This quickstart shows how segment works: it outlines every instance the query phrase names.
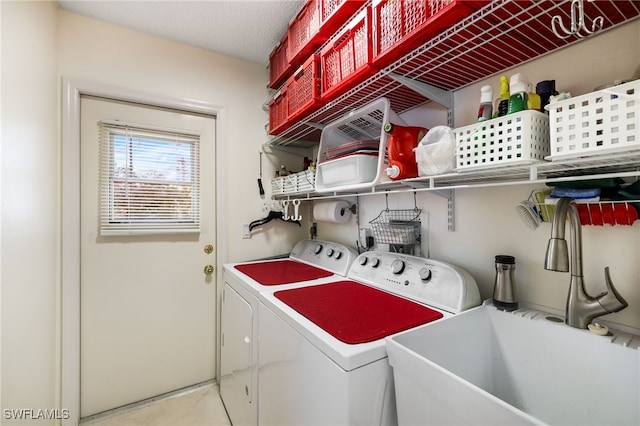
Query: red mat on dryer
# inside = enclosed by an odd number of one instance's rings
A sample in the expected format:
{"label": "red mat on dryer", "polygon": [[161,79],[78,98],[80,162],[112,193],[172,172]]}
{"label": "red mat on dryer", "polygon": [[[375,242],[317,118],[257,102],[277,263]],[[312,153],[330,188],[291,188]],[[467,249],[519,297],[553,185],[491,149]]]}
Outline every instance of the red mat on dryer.
{"label": "red mat on dryer", "polygon": [[400,297],[351,281],[338,281],[338,282],[307,287],[278,291],[274,293],[276,297],[336,338],[346,343],[355,344],[373,341],[443,317],[442,313]]}
{"label": "red mat on dryer", "polygon": [[307,281],[331,276],[334,273],[322,269],[292,260],[287,259],[278,261],[234,265],[235,268],[247,275],[262,285],[276,285]]}

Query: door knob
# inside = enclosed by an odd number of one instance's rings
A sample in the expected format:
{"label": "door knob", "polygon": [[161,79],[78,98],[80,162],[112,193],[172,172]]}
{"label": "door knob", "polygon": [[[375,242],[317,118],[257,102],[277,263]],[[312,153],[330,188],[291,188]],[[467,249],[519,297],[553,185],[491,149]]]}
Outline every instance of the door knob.
{"label": "door knob", "polygon": [[204,246],[204,252],[207,254],[209,254],[213,252],[213,246],[210,244],[208,244]]}
{"label": "door knob", "polygon": [[211,275],[214,271],[214,267],[211,265],[207,265],[204,267],[204,271],[205,275]]}

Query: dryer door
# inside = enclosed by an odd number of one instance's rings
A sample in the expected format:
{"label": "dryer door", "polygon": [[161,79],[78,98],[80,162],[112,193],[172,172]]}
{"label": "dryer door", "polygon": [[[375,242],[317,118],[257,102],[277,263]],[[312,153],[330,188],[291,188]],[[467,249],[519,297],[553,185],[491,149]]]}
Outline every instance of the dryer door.
{"label": "dryer door", "polygon": [[222,306],[222,324],[221,367],[220,390],[222,398],[233,423],[238,424],[256,424],[248,416],[253,417],[254,406],[253,401],[253,378],[254,374],[253,357],[253,318],[254,314],[251,304],[246,300],[225,281]]}

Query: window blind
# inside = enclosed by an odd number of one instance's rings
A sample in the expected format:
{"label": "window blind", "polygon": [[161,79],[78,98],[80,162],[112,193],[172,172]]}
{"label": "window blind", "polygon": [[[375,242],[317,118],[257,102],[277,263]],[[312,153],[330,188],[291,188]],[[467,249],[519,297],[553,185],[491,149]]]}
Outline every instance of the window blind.
{"label": "window blind", "polygon": [[148,127],[115,121],[99,121],[100,211],[100,235],[123,235],[185,233],[194,233],[200,231],[199,145],[201,136],[187,132]]}

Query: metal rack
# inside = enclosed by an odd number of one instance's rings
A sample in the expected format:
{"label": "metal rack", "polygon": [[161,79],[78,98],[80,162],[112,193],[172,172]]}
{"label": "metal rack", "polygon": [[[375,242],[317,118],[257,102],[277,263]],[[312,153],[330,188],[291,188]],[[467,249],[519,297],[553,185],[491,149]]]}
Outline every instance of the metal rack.
{"label": "metal rack", "polygon": [[[434,101],[449,109],[449,124],[452,128],[453,91],[495,74],[583,40],[580,35],[574,34],[562,39],[554,34],[551,22],[556,16],[565,21],[571,18],[572,0],[493,0],[492,2],[355,87],[336,99],[301,119],[285,132],[273,138],[266,144],[273,147],[312,147],[318,144],[323,126],[383,96],[389,99],[393,110],[401,113],[428,101]],[[429,191],[447,198],[448,230],[455,230],[455,189],[527,184],[540,184],[612,177],[640,177],[640,151],[616,154],[503,167],[478,168],[441,175],[381,183],[369,189],[352,193],[340,192],[319,194],[312,191],[291,196],[273,196],[277,198],[319,199],[355,195],[363,196],[384,193]],[[596,0],[584,2],[584,13],[591,19],[603,16],[602,31],[608,30],[640,17],[640,2],[631,0]]]}
{"label": "metal rack", "polygon": [[[388,98],[394,111],[401,113],[430,100],[435,101],[450,109],[452,105],[451,92],[513,66],[518,65],[582,40],[581,36],[573,35],[561,40],[554,34],[551,23],[554,16],[558,16],[563,20],[571,19],[571,1],[534,0],[495,0],[456,25],[443,32],[333,101],[304,117],[281,135],[275,136],[266,144],[273,146],[290,146],[319,141],[322,127],[347,113],[383,96]],[[607,30],[640,17],[640,3],[632,0],[598,0],[584,3],[584,13],[592,19],[603,15],[602,31]]]}
{"label": "metal rack", "polygon": [[346,192],[316,193],[312,191],[306,193],[289,196],[274,196],[274,198],[294,198],[311,199],[334,198],[338,196],[373,195],[383,193],[422,191],[435,191],[447,197],[449,190],[465,188],[475,188],[510,185],[541,184],[566,181],[586,180],[613,177],[640,177],[640,151],[633,151],[613,154],[548,162],[542,162],[525,165],[513,166],[489,167],[426,177],[421,177],[390,182],[384,182],[368,190],[356,192]]}
{"label": "metal rack", "polygon": [[455,231],[455,200],[454,195],[455,189],[470,188],[476,188],[511,185],[544,184],[556,182],[585,180],[615,177],[628,178],[640,178],[640,151],[613,154],[549,162],[542,162],[526,165],[479,168],[475,170],[470,170],[427,177],[421,177],[399,181],[381,183],[367,191],[355,193],[339,193],[319,194],[312,191],[308,193],[284,197],[273,196],[276,198],[288,198],[311,199],[334,198],[338,196],[360,196],[407,192],[418,192],[429,191],[447,198],[448,230]]}

